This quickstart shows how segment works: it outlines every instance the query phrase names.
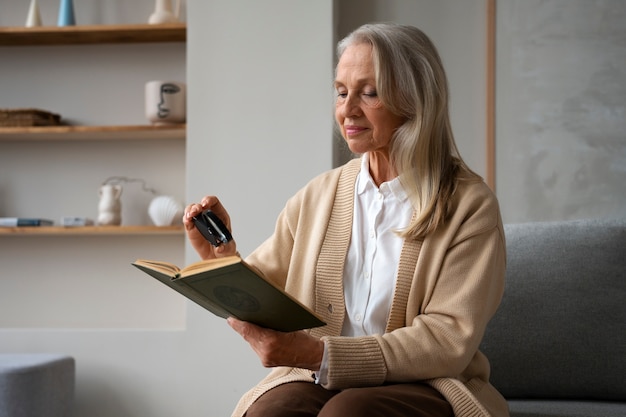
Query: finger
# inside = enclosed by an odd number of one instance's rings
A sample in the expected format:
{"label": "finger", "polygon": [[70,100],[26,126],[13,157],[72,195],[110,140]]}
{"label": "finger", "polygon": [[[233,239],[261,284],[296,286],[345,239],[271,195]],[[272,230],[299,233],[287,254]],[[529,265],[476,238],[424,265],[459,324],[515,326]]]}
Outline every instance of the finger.
{"label": "finger", "polygon": [[203,209],[210,209],[214,211],[215,209],[216,208],[220,207],[219,208],[223,209],[223,208],[217,197],[212,195],[208,195],[208,196],[203,197],[200,203]]}
{"label": "finger", "polygon": [[223,208],[219,202],[216,196],[204,196],[199,203],[192,203],[186,206],[185,211],[185,217],[192,217],[200,213],[206,209],[215,206],[219,206],[223,211]]}
{"label": "finger", "polygon": [[192,219],[193,217],[202,212],[202,207],[198,204],[190,204],[185,208],[183,216],[183,222],[186,227],[188,230],[194,227]]}
{"label": "finger", "polygon": [[242,336],[243,336],[243,327],[245,326],[245,322],[239,320],[233,317],[228,317],[226,321],[230,327]]}
{"label": "finger", "polygon": [[201,205],[197,203],[192,203],[194,204],[190,204],[184,209],[185,217],[190,218],[202,212],[203,209]]}

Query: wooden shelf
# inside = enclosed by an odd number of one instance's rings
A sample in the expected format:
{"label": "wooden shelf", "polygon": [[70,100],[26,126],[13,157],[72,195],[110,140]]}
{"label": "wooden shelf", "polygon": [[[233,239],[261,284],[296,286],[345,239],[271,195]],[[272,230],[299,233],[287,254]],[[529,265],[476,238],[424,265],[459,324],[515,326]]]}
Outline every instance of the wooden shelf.
{"label": "wooden shelf", "polygon": [[86,25],[58,27],[54,26],[46,26],[29,28],[23,27],[0,27],[0,46],[19,46],[52,45],[119,43],[146,43],[169,42],[186,42],[186,25],[182,23],[152,25],[148,24],[126,25]]}
{"label": "wooden shelf", "polygon": [[0,237],[9,236],[106,236],[122,236],[163,235],[178,235],[182,236],[184,232],[183,226],[167,226],[163,227],[151,226],[94,226],[76,227],[50,226],[42,226],[40,227],[0,227]]}
{"label": "wooden shelf", "polygon": [[179,124],[177,125],[141,125],[119,126],[60,126],[38,127],[0,127],[0,141],[48,141],[71,140],[137,140],[170,139],[184,140],[186,133],[186,124]]}

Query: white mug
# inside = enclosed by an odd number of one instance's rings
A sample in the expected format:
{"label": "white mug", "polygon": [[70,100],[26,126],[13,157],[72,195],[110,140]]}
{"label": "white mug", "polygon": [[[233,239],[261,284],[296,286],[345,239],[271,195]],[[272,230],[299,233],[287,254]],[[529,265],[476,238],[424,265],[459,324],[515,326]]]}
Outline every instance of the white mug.
{"label": "white mug", "polygon": [[172,124],[185,123],[186,119],[186,87],[185,83],[168,81],[153,80],[146,83],[145,88],[145,114],[147,119],[153,124]]}

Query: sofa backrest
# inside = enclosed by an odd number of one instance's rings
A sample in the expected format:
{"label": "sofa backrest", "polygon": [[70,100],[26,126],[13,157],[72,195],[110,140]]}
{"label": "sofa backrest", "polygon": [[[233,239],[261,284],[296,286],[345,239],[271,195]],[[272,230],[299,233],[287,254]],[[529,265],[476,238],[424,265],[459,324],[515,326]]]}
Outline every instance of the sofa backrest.
{"label": "sofa backrest", "polygon": [[505,225],[507,245],[507,271],[505,292],[501,306],[489,325],[481,347],[491,364],[491,382],[507,398],[588,399],[626,401],[626,221],[581,220],[570,221]]}

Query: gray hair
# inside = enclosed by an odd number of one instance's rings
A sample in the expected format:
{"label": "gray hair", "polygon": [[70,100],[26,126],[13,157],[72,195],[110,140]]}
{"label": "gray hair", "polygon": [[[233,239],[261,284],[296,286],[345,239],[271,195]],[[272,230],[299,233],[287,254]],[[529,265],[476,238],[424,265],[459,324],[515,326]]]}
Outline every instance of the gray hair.
{"label": "gray hair", "polygon": [[338,58],[351,45],[366,43],[372,46],[372,55],[375,73],[377,94],[384,106],[395,114],[403,117],[405,121],[395,132],[391,142],[390,158],[418,213],[417,219],[402,234],[418,238],[433,230],[445,221],[449,210],[449,202],[459,175],[471,178],[480,178],[468,168],[461,158],[454,140],[449,117],[449,96],[447,79],[440,56],[434,44],[426,34],[416,27],[392,23],[378,23],[362,25],[337,44]]}

